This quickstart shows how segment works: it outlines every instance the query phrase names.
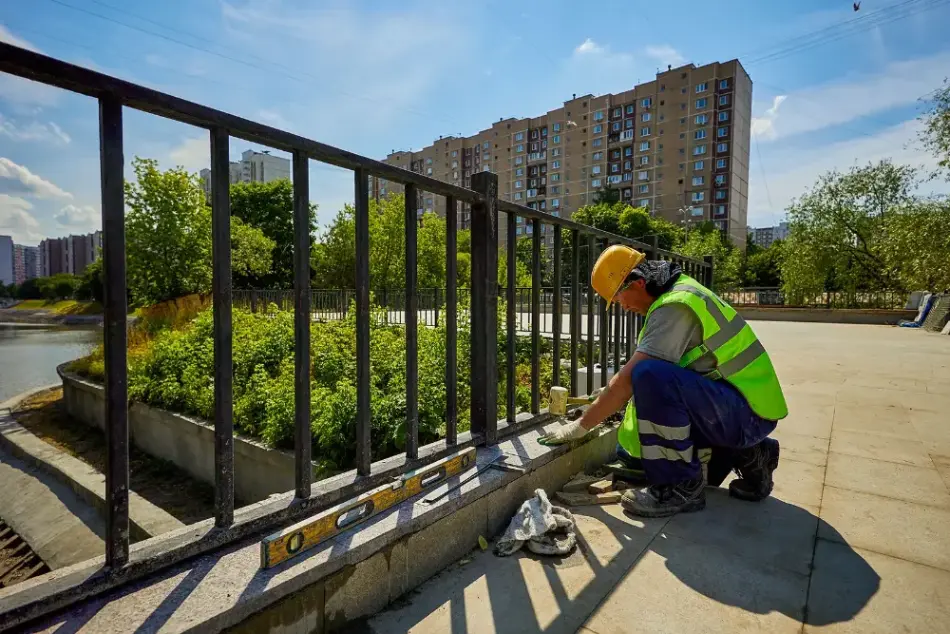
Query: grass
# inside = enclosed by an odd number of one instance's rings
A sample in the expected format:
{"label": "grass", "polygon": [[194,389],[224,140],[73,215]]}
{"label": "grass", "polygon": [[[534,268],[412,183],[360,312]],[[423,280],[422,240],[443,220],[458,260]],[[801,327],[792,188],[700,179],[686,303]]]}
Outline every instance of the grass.
{"label": "grass", "polygon": [[60,300],[31,299],[21,301],[12,308],[18,310],[41,310],[50,312],[60,315],[96,315],[102,313],[102,306],[97,302],[92,301]]}
{"label": "grass", "polygon": [[[189,524],[211,517],[214,510],[214,487],[198,481],[172,463],[150,456],[130,444],[129,449],[130,473],[130,489],[184,523]],[[104,433],[70,417],[63,408],[62,387],[36,394],[22,403],[14,413],[17,422],[45,442],[89,465],[100,472],[104,472],[106,459],[106,445]]]}

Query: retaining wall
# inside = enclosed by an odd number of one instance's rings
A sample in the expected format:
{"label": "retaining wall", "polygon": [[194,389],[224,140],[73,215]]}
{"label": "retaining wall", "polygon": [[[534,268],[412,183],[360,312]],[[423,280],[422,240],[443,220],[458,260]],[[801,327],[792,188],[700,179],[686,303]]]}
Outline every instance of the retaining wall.
{"label": "retaining wall", "polygon": [[736,310],[747,320],[786,321],[822,323],[835,323],[873,325],[896,325],[901,319],[914,320],[917,314],[916,310],[849,309],[805,308],[777,307],[751,307],[735,306]]}
{"label": "retaining wall", "polygon": [[[130,441],[137,447],[150,455],[170,461],[197,479],[214,485],[214,427],[208,422],[132,401],[128,412]],[[234,434],[234,476],[235,496],[239,504],[248,504],[262,500],[273,494],[286,492],[294,488],[294,457],[291,453],[269,448],[253,440]],[[71,416],[89,425],[104,429],[105,388],[66,370],[64,364],[56,368],[62,380],[65,407]]]}

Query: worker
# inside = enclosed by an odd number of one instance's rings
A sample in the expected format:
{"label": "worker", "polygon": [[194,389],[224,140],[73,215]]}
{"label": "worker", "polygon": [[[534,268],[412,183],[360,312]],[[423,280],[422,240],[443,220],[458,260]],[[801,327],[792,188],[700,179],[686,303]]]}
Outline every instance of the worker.
{"label": "worker", "polygon": [[[779,443],[768,436],[788,413],[784,396],[771,360],[752,330],[736,311],[711,291],[683,272],[677,264],[659,260],[646,260],[644,254],[626,245],[609,246],[596,261],[591,278],[592,288],[606,300],[645,317],[635,353],[578,420],[565,424],[541,440],[545,444],[558,444],[578,440],[630,401],[618,435],[622,458],[641,465],[649,487],[627,491],[620,501],[627,511],[640,517],[664,517],[705,508],[704,480],[699,451],[709,454],[709,448],[729,456],[739,478],[730,483],[730,495],[755,502],[768,496],[773,488],[772,474],[779,462]],[[719,481],[729,472],[720,470]]]}

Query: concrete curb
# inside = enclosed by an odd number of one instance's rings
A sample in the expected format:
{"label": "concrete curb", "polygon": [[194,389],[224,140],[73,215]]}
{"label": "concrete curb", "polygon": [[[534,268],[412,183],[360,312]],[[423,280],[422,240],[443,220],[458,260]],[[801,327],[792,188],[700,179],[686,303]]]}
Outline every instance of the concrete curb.
{"label": "concrete curb", "polygon": [[[47,387],[30,390],[0,404],[0,445],[25,462],[42,470],[70,488],[83,500],[97,511],[101,517],[106,518],[108,508],[105,497],[105,476],[87,464],[59,450],[38,438],[13,419],[12,411],[19,403],[33,395],[61,385],[55,384]],[[129,513],[130,535],[132,541],[141,541],[183,527],[183,523],[134,492],[129,493]]]}

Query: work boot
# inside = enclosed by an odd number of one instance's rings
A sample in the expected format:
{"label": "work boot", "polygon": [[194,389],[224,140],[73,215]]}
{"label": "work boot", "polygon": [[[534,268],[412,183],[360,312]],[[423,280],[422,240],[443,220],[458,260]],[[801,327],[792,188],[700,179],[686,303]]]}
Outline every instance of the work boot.
{"label": "work boot", "polygon": [[780,451],[780,446],[778,440],[767,438],[758,444],[737,453],[734,466],[739,478],[731,482],[729,486],[730,495],[736,498],[749,501],[759,501],[769,496],[773,488],[773,481],[772,474],[778,466]]}
{"label": "work boot", "polygon": [[703,509],[706,502],[702,478],[674,484],[654,485],[642,489],[625,492],[621,499],[621,504],[624,509],[634,515],[649,518],[668,517],[678,513],[698,511]]}

